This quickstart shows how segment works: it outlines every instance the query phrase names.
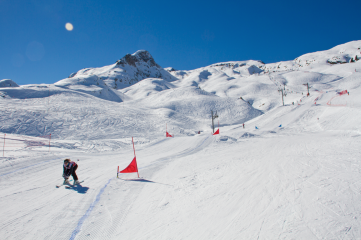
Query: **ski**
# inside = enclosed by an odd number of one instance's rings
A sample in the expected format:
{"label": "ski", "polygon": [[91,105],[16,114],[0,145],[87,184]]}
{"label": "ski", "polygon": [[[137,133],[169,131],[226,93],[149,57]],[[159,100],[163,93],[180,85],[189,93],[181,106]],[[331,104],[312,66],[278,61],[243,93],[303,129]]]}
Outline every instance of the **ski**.
{"label": "ski", "polygon": [[68,185],[64,187],[66,188],[73,188],[80,184],[84,182],[84,180],[81,181],[77,184],[66,184]]}
{"label": "ski", "polygon": [[[65,184],[64,183],[59,185],[56,185],[56,188],[59,188],[63,186],[68,187],[73,187],[77,185],[74,185],[69,182]],[[79,184],[85,181],[83,180],[79,182]]]}
{"label": "ski", "polygon": [[69,184],[63,184],[65,183],[58,185],[56,185],[56,188],[59,188],[63,186],[68,185]]}

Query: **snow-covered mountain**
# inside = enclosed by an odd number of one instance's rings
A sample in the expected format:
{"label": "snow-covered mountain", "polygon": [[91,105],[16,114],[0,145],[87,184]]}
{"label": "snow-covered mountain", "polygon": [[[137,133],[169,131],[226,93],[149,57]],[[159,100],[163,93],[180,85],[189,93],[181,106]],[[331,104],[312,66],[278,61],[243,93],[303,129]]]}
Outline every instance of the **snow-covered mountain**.
{"label": "snow-covered mountain", "polygon": [[[353,63],[358,61],[361,57],[361,45],[360,41],[354,41],[347,43],[336,46],[333,48],[328,50],[305,54],[297,58],[292,61],[287,61],[275,63],[267,64],[261,67],[266,73],[271,72],[271,73],[275,72],[294,71],[300,71],[314,69],[317,71],[322,69],[323,68],[327,69],[330,65],[337,64]],[[317,69],[319,66],[321,69]]]}
{"label": "snow-covered mountain", "polygon": [[108,66],[97,68],[87,68],[71,74],[68,78],[61,80],[54,84],[55,86],[78,91],[85,93],[107,100],[121,102],[128,97],[118,92],[117,90],[126,88],[133,85],[146,78],[160,78],[166,81],[171,81],[176,79],[156,63],[150,53],[144,50],[140,50],[133,54],[128,54],[119,60],[114,64]]}
{"label": "snow-covered mountain", "polygon": [[[224,120],[222,124],[228,124],[250,120],[241,115],[256,116],[252,112],[261,114],[280,106],[281,100],[278,89],[283,88],[289,94],[285,98],[286,103],[297,103],[306,92],[306,88],[303,84],[309,83],[313,90],[330,89],[334,87],[328,83],[348,76],[359,64],[361,41],[355,41],[337,46],[329,50],[306,54],[291,61],[269,64],[265,64],[261,61],[237,61],[217,63],[194,70],[176,70],[172,68],[162,69],[147,51],[141,50],[132,55],[128,54],[114,64],[99,68],[91,68],[83,69],[65,79],[59,81],[52,85],[26,85],[18,87],[12,80],[1,80],[2,86],[7,88],[0,88],[1,95],[22,99],[69,95],[92,96],[96,98],[114,102],[128,102],[134,106],[145,106],[149,109],[157,109],[162,106],[176,113],[180,108],[168,103],[175,102],[179,105],[184,105],[187,99],[193,103],[194,109],[188,113],[202,112],[202,117],[208,116],[211,109],[218,105],[218,113],[230,113],[231,123]],[[240,114],[233,114],[241,111],[236,109],[230,110],[218,101],[226,101],[251,107],[251,109]],[[215,102],[205,109],[200,107],[198,103],[203,97],[213,99],[203,106]],[[346,64],[333,64],[332,59],[345,59]],[[14,130],[6,130],[3,125],[3,131],[8,132]]]}
{"label": "snow-covered mountain", "polygon": [[[149,52],[144,50],[140,50],[132,54],[128,54],[119,60],[114,64],[103,67],[97,68],[88,68],[80,70],[76,73],[72,73],[69,77],[69,79],[77,79],[77,84],[83,80],[90,78],[94,78],[98,83],[102,82],[109,87],[115,89],[120,89],[128,87],[146,78],[160,78],[169,81],[176,79],[157,64]],[[62,84],[63,80],[57,83]]]}
{"label": "snow-covered mountain", "polygon": [[13,87],[19,87],[19,85],[18,85],[13,81],[10,79],[2,79],[4,80],[0,80],[0,88]]}
{"label": "snow-covered mountain", "polygon": [[[3,156],[0,165],[0,199],[4,206],[0,215],[0,236],[5,239],[273,239],[361,239],[361,183],[360,163],[361,155],[361,66],[360,55],[361,41],[353,41],[328,50],[302,55],[294,60],[266,64],[261,61],[235,61],[218,63],[192,70],[176,70],[172,67],[162,69],[147,51],[141,51],[127,55],[114,64],[105,67],[84,69],[53,84],[35,84],[18,86],[11,80],[0,80],[0,131],[2,135]],[[61,167],[64,158],[78,160],[78,176],[84,183],[79,186],[55,189],[55,185],[62,182]],[[116,177],[116,167],[125,168],[136,153],[141,178],[125,181]],[[212,135],[211,111],[217,112],[215,127],[220,129],[220,135]],[[166,129],[175,138],[165,138]],[[135,153],[131,142],[133,136],[135,144]]]}
{"label": "snow-covered mountain", "polygon": [[[162,122],[173,121],[177,122],[178,132],[183,133],[189,131],[194,133],[200,130],[205,131],[209,126],[208,118],[212,109],[219,112],[221,125],[230,125],[248,121],[282,105],[282,100],[279,90],[283,88],[287,95],[284,99],[286,104],[298,104],[307,92],[305,84],[309,83],[312,91],[323,91],[335,89],[334,81],[341,86],[347,80],[349,75],[360,65],[359,56],[357,52],[361,46],[361,41],[353,41],[322,52],[306,54],[292,61],[269,64],[265,64],[261,61],[237,61],[217,63],[194,70],[176,70],[172,68],[162,69],[147,51],[141,50],[132,55],[128,54],[114,64],[104,67],[83,69],[65,79],[59,81],[54,84],[31,85],[17,86],[12,80],[2,80],[2,85],[7,87],[0,88],[0,96],[18,99],[30,99],[34,98],[38,101],[44,101],[40,114],[44,119],[34,119],[38,124],[35,131],[33,124],[23,125],[24,117],[29,111],[25,108],[26,114],[19,107],[10,115],[18,121],[7,121],[1,127],[1,131],[9,133],[40,135],[52,133],[54,137],[89,138],[97,137],[99,133],[93,129],[84,136],[83,128],[76,127],[70,133],[64,129],[54,127],[54,121],[58,122],[58,126],[63,126],[66,120],[73,127],[83,123],[67,118],[57,117],[55,121],[49,114],[49,109],[55,108],[50,102],[56,103],[52,99],[59,101],[81,98],[90,101],[104,100],[116,103],[127,102],[121,105],[136,109],[142,109],[143,113],[158,116],[152,111],[157,110]],[[331,64],[329,60],[335,58],[346,59],[351,56],[353,60],[343,64]],[[130,113],[120,111],[114,117],[118,118]],[[160,126],[149,126],[150,131],[156,131]],[[82,115],[83,106],[79,104],[77,112]],[[352,81],[353,86],[358,87],[357,81]],[[112,130],[112,134],[116,135],[120,128],[116,131]],[[75,107],[71,104],[66,109],[70,109]],[[179,117],[185,121],[178,121]]]}

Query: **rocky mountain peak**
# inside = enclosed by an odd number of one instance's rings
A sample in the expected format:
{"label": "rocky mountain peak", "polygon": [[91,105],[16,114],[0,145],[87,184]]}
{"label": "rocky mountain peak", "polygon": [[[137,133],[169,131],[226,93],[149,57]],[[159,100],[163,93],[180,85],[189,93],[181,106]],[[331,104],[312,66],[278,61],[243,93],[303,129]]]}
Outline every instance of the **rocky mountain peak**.
{"label": "rocky mountain peak", "polygon": [[151,67],[155,66],[160,68],[160,66],[156,63],[151,55],[148,51],[144,50],[139,50],[133,54],[127,54],[122,58],[120,60],[116,61],[116,64],[119,65],[123,66],[126,64],[130,65],[131,66],[137,67],[137,63],[145,63],[149,65]]}

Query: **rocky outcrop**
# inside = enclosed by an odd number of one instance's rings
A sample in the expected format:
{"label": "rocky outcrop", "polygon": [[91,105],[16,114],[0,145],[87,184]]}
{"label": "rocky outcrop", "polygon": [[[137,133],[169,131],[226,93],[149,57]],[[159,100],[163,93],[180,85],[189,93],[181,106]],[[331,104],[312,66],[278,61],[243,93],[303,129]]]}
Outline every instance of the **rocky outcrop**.
{"label": "rocky outcrop", "polygon": [[127,54],[121,59],[117,61],[116,62],[117,65],[125,66],[125,64],[127,64],[134,67],[137,67],[137,64],[142,63],[142,62],[148,64],[150,68],[154,66],[158,68],[161,68],[155,61],[149,52],[145,50],[138,50],[137,52],[131,55],[132,54]]}
{"label": "rocky outcrop", "polygon": [[166,67],[168,68],[165,68],[163,69],[169,72],[178,71],[172,67]]}

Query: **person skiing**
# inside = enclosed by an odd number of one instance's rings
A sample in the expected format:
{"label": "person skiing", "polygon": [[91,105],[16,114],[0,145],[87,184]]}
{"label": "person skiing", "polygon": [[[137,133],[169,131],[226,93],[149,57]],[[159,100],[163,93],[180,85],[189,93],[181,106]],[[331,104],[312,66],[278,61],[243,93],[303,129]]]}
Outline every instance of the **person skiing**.
{"label": "person skiing", "polygon": [[74,185],[80,184],[79,183],[78,178],[76,174],[76,171],[78,167],[78,165],[74,162],[69,159],[65,159],[64,162],[63,168],[63,172],[64,184],[69,184],[69,178],[71,174],[74,180]]}

